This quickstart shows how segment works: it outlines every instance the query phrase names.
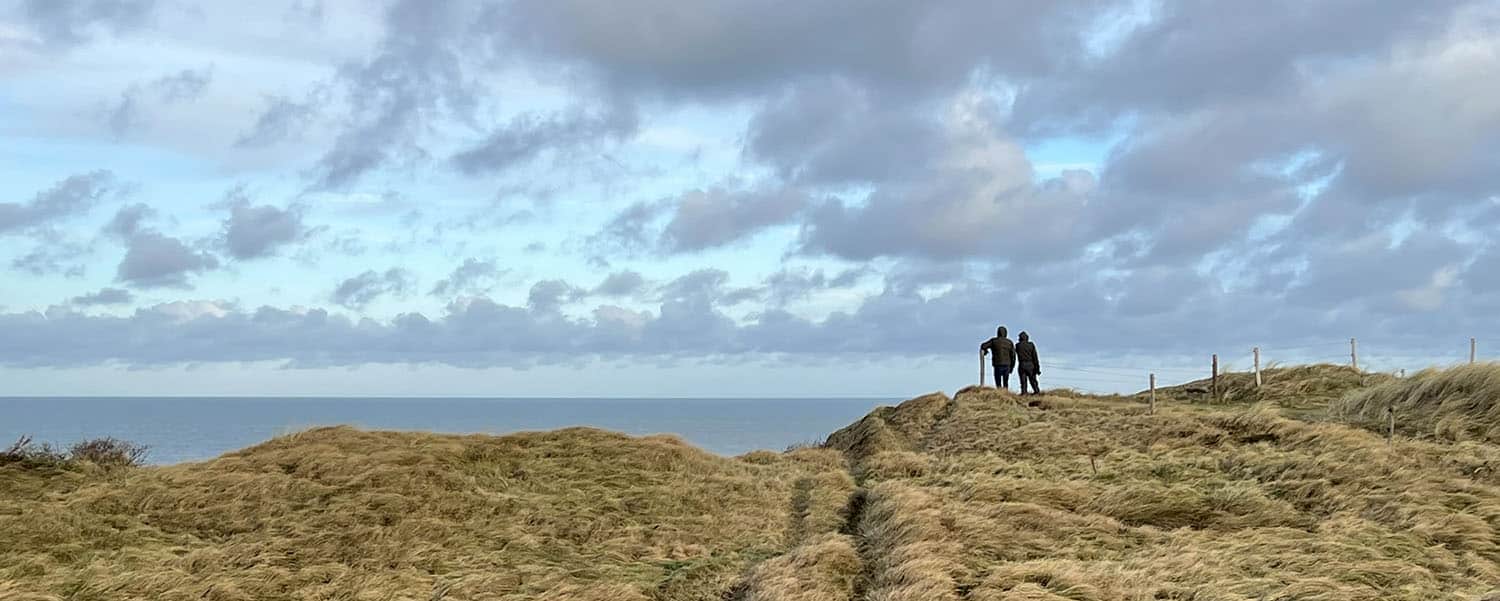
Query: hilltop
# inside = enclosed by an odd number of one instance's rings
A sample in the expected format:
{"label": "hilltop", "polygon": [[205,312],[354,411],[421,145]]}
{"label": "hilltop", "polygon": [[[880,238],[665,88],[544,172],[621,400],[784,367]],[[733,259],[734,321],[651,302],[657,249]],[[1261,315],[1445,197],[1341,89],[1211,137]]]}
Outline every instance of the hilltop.
{"label": "hilltop", "polygon": [[[954,600],[1500,600],[1500,446],[1496,445],[1495,365],[1393,379],[1317,367],[1282,370],[1252,397],[1218,403],[1193,397],[1192,384],[1161,395],[1154,415],[1138,397],[1097,397],[1067,393],[1025,399],[985,387],[930,394],[875,411],[810,448],[720,458],[667,436],[637,438],[585,428],[504,436],[458,436],[324,428],[285,436],[208,462],[163,467],[123,468],[80,463],[39,466],[0,462],[0,599],[624,599],[769,601]],[[1392,444],[1368,417],[1385,403],[1410,416]],[[1294,419],[1317,405],[1328,408],[1317,420]]]}

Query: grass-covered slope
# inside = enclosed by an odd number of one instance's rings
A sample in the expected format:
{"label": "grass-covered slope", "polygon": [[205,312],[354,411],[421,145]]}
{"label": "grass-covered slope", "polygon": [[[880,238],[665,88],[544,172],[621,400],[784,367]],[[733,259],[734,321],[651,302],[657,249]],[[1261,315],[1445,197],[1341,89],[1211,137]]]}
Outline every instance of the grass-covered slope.
{"label": "grass-covered slope", "polygon": [[[334,427],[283,437],[209,462],[157,468],[101,467],[88,461],[0,462],[0,599],[205,599],[867,601],[1312,601],[1397,600],[1500,601],[1500,445],[1494,444],[1493,367],[1426,374],[1393,383],[1337,367],[1275,371],[1253,405],[1201,403],[1188,392],[1163,397],[1154,416],[1138,398],[1061,394],[1023,399],[985,387],[928,395],[882,409],[830,435],[822,448],[718,458],[669,437],[634,438],[585,428],[497,437],[370,432]],[[1406,419],[1410,432],[1445,434],[1387,441],[1377,432],[1332,421],[1287,419],[1287,407],[1318,408],[1336,394],[1348,396],[1333,408],[1344,416],[1377,415],[1393,402],[1401,415],[1429,412],[1432,424]]]}
{"label": "grass-covered slope", "polygon": [[[1212,378],[1205,378],[1178,385],[1158,388],[1158,401],[1212,404],[1252,404],[1262,402],[1274,402],[1283,407],[1295,409],[1323,408],[1350,392],[1394,380],[1392,376],[1380,373],[1362,372],[1346,365],[1313,364],[1284,367],[1272,367],[1262,371],[1261,386],[1256,386],[1253,372],[1227,372],[1219,375],[1220,399],[1214,400],[1212,393]],[[1145,392],[1135,395],[1144,400]]]}
{"label": "grass-covered slope", "polygon": [[1388,428],[1388,411],[1394,410],[1398,432],[1455,441],[1479,441],[1500,445],[1500,363],[1479,363],[1444,369],[1425,370],[1405,379],[1395,380],[1352,393],[1333,405],[1329,410],[1335,417],[1382,431]]}
{"label": "grass-covered slope", "polygon": [[1500,465],[1500,450],[1487,445],[1456,447],[1404,440],[1391,447],[1371,433],[1335,424],[1312,424],[1282,418],[1267,407],[1212,412],[1165,409],[1152,416],[1133,406],[1048,397],[1037,407],[1022,406],[1013,395],[969,389],[951,400],[936,394],[878,412],[830,437],[829,444],[848,454],[866,494],[858,532],[871,598],[1081,600],[1203,599],[1228,600],[1477,599],[1500,584],[1500,477],[1486,467]]}
{"label": "grass-covered slope", "polygon": [[840,456],[830,451],[810,450],[787,455],[764,453],[738,460],[714,456],[669,437],[636,438],[585,428],[497,437],[375,432],[330,427],[287,436],[205,463],[125,470],[0,468],[0,599],[496,599],[714,599],[735,587],[748,566],[785,551],[794,538],[792,506],[799,484],[825,471],[844,478]]}

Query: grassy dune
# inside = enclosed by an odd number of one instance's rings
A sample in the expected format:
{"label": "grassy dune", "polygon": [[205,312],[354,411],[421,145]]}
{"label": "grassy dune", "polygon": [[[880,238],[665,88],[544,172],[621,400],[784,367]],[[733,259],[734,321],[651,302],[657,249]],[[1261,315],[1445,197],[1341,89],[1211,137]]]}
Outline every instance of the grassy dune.
{"label": "grassy dune", "polygon": [[[714,456],[669,437],[634,438],[587,428],[497,437],[373,432],[331,427],[283,437],[202,464],[106,471],[89,465],[42,471],[0,466],[0,599],[706,599],[733,587],[747,567],[787,550],[796,535],[789,508],[802,483],[826,471],[845,477],[838,453],[817,449],[736,460]],[[819,507],[803,520],[810,525],[831,519]]]}
{"label": "grassy dune", "polygon": [[1420,372],[1408,378],[1361,390],[1342,399],[1331,408],[1333,413],[1341,419],[1383,431],[1388,427],[1389,411],[1394,410],[1398,431],[1411,435],[1427,436],[1456,441],[1479,441],[1500,445],[1500,363],[1480,363],[1443,370],[1431,369]]}
{"label": "grassy dune", "polygon": [[[0,599],[628,599],[771,601],[1001,601],[1500,600],[1500,446],[1486,436],[1498,419],[1487,373],[1467,368],[1396,381],[1321,367],[1275,372],[1275,387],[1254,392],[1256,403],[1200,404],[1191,391],[1169,394],[1152,416],[1137,398],[1051,395],[1030,403],[986,387],[928,395],[874,412],[830,436],[822,448],[718,458],[669,437],[635,438],[584,428],[496,437],[369,432],[333,427],[284,437],[204,463],[152,468],[101,467],[85,460],[36,466],[0,462]],[[1361,420],[1393,402],[1404,412],[1432,411],[1433,424],[1464,422],[1462,429],[1410,421],[1411,434],[1389,444]],[[1332,415],[1355,423],[1287,418],[1282,407],[1315,407],[1333,400]]]}

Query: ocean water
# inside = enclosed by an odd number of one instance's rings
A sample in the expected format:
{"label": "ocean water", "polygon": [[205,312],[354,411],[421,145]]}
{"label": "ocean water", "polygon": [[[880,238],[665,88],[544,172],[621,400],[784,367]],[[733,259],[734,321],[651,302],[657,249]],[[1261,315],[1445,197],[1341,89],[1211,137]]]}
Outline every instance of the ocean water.
{"label": "ocean water", "polygon": [[672,433],[708,451],[731,456],[757,449],[781,450],[792,444],[821,440],[828,434],[858,419],[880,404],[892,404],[899,399],[682,399],[470,398],[155,398],[136,397],[40,398],[0,398],[0,448],[26,434],[36,441],[65,446],[82,439],[109,436],[150,446],[148,462],[162,464],[204,460],[292,431],[318,426],[345,424],[367,429],[499,434],[580,426],[590,426],[637,435]]}

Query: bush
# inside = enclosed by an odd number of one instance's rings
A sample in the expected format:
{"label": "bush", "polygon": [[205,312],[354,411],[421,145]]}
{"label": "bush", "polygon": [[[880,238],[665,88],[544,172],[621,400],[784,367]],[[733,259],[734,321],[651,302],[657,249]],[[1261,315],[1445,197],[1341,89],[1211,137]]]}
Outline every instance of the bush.
{"label": "bush", "polygon": [[88,462],[106,468],[142,466],[148,450],[147,446],[108,437],[81,441],[73,445],[65,452],[47,443],[35,443],[30,436],[23,436],[0,454],[0,465],[19,464],[23,467],[69,467],[80,462]]}
{"label": "bush", "polygon": [[69,448],[69,459],[73,461],[87,461],[103,467],[136,467],[142,465],[148,450],[147,446],[108,437],[80,441]]}
{"label": "bush", "polygon": [[35,443],[30,436],[22,436],[6,450],[0,453],[0,465],[19,464],[25,467],[60,466],[67,463],[68,458],[66,454],[48,444],[41,444]]}

